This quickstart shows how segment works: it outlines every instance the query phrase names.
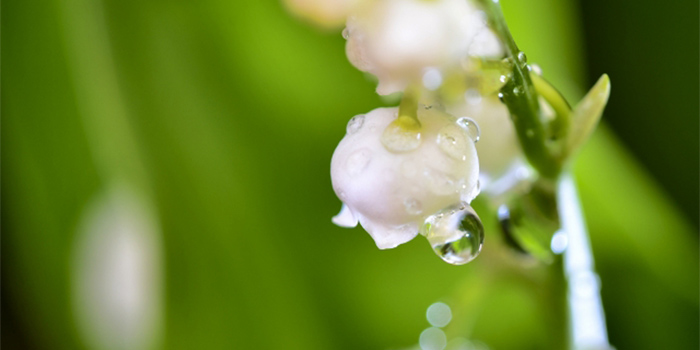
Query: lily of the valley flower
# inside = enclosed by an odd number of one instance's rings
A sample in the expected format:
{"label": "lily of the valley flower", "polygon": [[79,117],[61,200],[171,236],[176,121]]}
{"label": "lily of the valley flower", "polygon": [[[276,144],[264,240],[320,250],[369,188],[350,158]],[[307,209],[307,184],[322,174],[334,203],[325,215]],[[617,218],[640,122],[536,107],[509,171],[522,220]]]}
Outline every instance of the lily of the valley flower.
{"label": "lily of the valley flower", "polygon": [[346,30],[348,40],[346,50],[349,61],[359,69],[375,75],[379,81],[377,91],[381,96],[401,91],[408,85],[422,80],[427,73],[426,78],[432,81],[440,80],[440,72],[458,66],[468,56],[489,57],[502,57],[503,51],[501,43],[487,25],[484,12],[468,1],[462,0],[378,0],[366,6],[360,7],[356,13],[348,18]]}
{"label": "lily of the valley flower", "polygon": [[[419,107],[417,113],[420,129],[415,133],[399,131],[396,135],[387,135],[397,118],[398,108],[378,108],[364,115],[355,116],[349,123],[347,133],[336,149],[331,162],[331,175],[334,190],[344,204],[340,213],[332,221],[340,226],[353,227],[359,222],[373,238],[380,249],[392,248],[410,240],[418,234],[426,218],[449,206],[464,202],[469,203],[478,193],[479,166],[474,142],[467,129],[463,128],[456,118],[435,108]],[[392,147],[392,142],[398,142],[397,147]]]}

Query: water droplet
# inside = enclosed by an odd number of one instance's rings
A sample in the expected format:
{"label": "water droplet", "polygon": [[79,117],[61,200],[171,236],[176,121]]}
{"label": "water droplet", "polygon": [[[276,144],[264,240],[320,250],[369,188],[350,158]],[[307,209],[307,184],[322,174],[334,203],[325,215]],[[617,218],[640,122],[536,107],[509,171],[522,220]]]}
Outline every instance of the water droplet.
{"label": "water droplet", "polygon": [[446,347],[447,343],[447,339],[445,333],[440,329],[435,327],[431,327],[426,329],[420,334],[419,340],[420,350],[442,350]]}
{"label": "water droplet", "polygon": [[438,69],[432,68],[428,68],[425,72],[422,78],[423,85],[429,90],[434,91],[442,85],[443,79],[442,75]]}
{"label": "water droplet", "polygon": [[521,51],[521,52],[518,53],[517,57],[520,62],[521,65],[523,65],[527,64],[527,57],[525,53]]}
{"label": "water droplet", "polygon": [[505,75],[500,75],[499,80],[502,83],[506,83],[506,82],[508,79],[509,78]]}
{"label": "water droplet", "polygon": [[567,234],[563,231],[557,231],[552,238],[550,245],[550,248],[554,254],[561,254],[565,251],[568,246],[568,238]]}
{"label": "water droplet", "polygon": [[342,37],[347,40],[349,38],[350,34],[350,32],[348,28],[347,27],[343,29],[342,33]]}
{"label": "water droplet", "polygon": [[440,302],[436,302],[429,306],[426,313],[426,317],[428,321],[432,326],[437,327],[444,327],[448,325],[452,318],[452,314],[451,309],[447,304]]}
{"label": "water droplet", "polygon": [[538,64],[534,64],[534,63],[530,65],[531,69],[531,71],[535,73],[536,75],[541,76],[543,73],[541,68]]}
{"label": "water droplet", "polygon": [[465,92],[465,99],[468,104],[472,105],[476,105],[480,104],[482,100],[482,96],[481,95],[477,89],[470,89]]}
{"label": "water droplet", "polygon": [[458,187],[455,183],[454,179],[450,176],[439,171],[427,167],[424,171],[424,175],[427,181],[429,189],[434,193],[440,195],[447,195],[455,193],[458,191]]}
{"label": "water droplet", "polygon": [[469,184],[465,181],[463,180],[459,183],[461,183],[461,192],[462,196],[461,198],[463,201],[470,202],[480,194],[481,190],[480,180],[477,180],[476,184],[472,187],[468,186]]}
{"label": "water droplet", "polygon": [[444,153],[453,158],[459,160],[466,160],[467,156],[468,148],[467,144],[468,140],[465,134],[465,130],[455,125],[449,125],[439,130],[437,138],[437,143],[439,147]]}
{"label": "water droplet", "polygon": [[457,120],[457,124],[462,128],[467,131],[467,133],[471,139],[475,143],[480,140],[480,129],[477,123],[473,119],[466,117],[462,117]]}
{"label": "water droplet", "polygon": [[510,57],[505,57],[502,61],[502,63],[506,66],[510,68],[512,68],[514,61],[514,59],[513,58],[509,56]]}
{"label": "water droplet", "polygon": [[386,127],[382,135],[381,140],[386,149],[393,152],[403,152],[415,150],[421,145],[421,139],[420,126],[416,120],[410,117],[404,116],[400,116]]}
{"label": "water droplet", "polygon": [[455,265],[459,265],[467,263],[474,259],[480,252],[483,244],[484,234],[484,230],[481,221],[475,211],[466,203],[462,202],[461,204],[449,207],[427,218],[422,233],[426,236],[433,249],[444,261]]}
{"label": "water droplet", "polygon": [[350,176],[355,176],[359,174],[366,168],[369,163],[371,159],[371,152],[366,149],[361,149],[356,151],[349,156],[346,162],[346,170]]}
{"label": "water droplet", "polygon": [[499,92],[498,95],[499,100],[502,102],[504,101],[504,94]]}
{"label": "water droplet", "polygon": [[513,90],[513,92],[516,96],[517,95],[521,93],[521,89],[519,87],[515,87]]}
{"label": "water droplet", "polygon": [[413,198],[409,198],[403,201],[406,212],[411,215],[417,215],[422,213],[422,207],[421,203],[417,200]]}
{"label": "water droplet", "polygon": [[364,113],[359,115],[357,115],[350,119],[347,125],[346,130],[349,135],[353,134],[360,130],[364,123],[365,117]]}

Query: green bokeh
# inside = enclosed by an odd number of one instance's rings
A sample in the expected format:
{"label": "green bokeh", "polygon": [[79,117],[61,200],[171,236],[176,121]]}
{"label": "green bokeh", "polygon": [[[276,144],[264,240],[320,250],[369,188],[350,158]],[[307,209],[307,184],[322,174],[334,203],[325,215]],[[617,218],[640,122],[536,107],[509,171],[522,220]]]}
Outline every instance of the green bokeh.
{"label": "green bokeh", "polygon": [[[292,18],[277,1],[120,1],[62,0],[38,2],[13,0],[4,2],[2,14],[2,310],[2,345],[7,348],[73,349],[86,347],[75,324],[71,299],[71,265],[74,241],[86,206],[118,180],[129,183],[153,201],[162,234],[165,274],[163,349],[395,349],[415,345],[426,324],[425,308],[443,299],[455,308],[455,320],[447,335],[466,335],[489,344],[492,349],[540,349],[557,347],[556,298],[536,288],[549,283],[543,269],[495,278],[490,263],[500,257],[491,250],[498,239],[491,221],[482,257],[463,267],[448,266],[437,258],[422,237],[391,251],[379,251],[363,229],[340,229],[329,222],[341,205],[330,188],[329,161],[350,117],[383,105],[370,82],[347,62],[340,33],[324,33]],[[611,340],[619,349],[698,348],[698,257],[696,229],[604,126],[584,149],[575,168],[601,278]],[[577,3],[552,0],[502,1],[506,16],[518,44],[568,98],[575,102],[586,88]],[[614,101],[618,87],[612,75]]]}

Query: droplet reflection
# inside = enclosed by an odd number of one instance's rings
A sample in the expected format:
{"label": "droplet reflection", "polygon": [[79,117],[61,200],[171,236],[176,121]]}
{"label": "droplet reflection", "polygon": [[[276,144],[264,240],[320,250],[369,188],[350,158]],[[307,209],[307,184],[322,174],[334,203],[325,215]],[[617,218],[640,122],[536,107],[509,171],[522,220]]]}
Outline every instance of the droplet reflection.
{"label": "droplet reflection", "polygon": [[458,265],[465,264],[473,260],[479,254],[483,244],[484,236],[484,230],[480,219],[474,210],[466,203],[462,202],[461,204],[449,207],[427,218],[422,232],[426,237],[437,255],[446,262],[451,264]]}

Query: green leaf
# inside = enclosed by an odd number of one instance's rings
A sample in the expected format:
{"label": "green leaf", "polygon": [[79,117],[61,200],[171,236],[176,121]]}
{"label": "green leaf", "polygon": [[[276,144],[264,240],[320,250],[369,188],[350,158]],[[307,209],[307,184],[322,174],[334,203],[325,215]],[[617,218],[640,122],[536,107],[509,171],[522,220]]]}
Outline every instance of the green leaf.
{"label": "green leaf", "polygon": [[581,147],[589,138],[599,121],[606,105],[610,94],[610,80],[607,74],[603,74],[592,88],[574,109],[572,115],[571,128],[563,156],[564,158],[568,157]]}

